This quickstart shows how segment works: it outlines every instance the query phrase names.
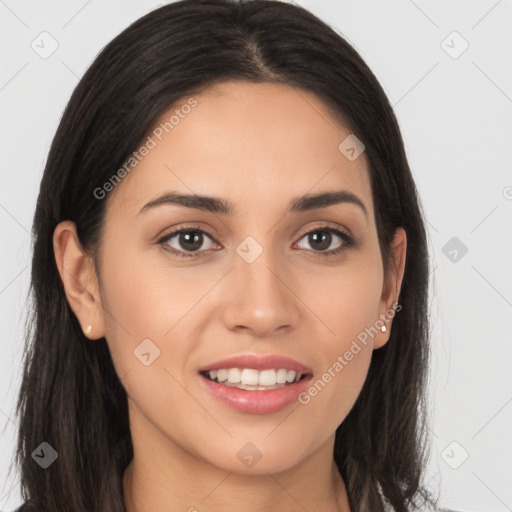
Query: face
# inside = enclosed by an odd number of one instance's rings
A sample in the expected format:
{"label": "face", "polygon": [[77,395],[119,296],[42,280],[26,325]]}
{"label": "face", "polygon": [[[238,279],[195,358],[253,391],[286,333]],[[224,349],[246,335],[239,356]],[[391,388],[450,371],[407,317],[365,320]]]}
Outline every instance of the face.
{"label": "face", "polygon": [[[108,201],[100,254],[98,309],[75,308],[85,327],[93,316],[95,337],[105,336],[117,372],[128,394],[132,434],[149,448],[158,446],[161,457],[168,453],[192,456],[228,471],[261,473],[281,471],[296,465],[330,441],[357,399],[365,380],[373,351],[387,342],[391,320],[386,334],[379,331],[383,316],[396,300],[402,273],[387,287],[377,236],[366,155],[350,160],[337,147],[352,132],[335,121],[316,95],[280,84],[225,83],[196,96],[193,108],[180,108],[189,98],[165,113],[150,133],[149,151],[104,200]],[[242,355],[286,357],[305,367],[303,379],[278,390],[241,390],[209,381],[199,372],[226,358]],[[212,202],[182,204],[162,201],[145,206],[170,193],[218,198],[226,208],[208,209]],[[354,201],[315,202],[299,198],[343,191]],[[402,266],[405,249],[403,232],[397,232],[398,261]],[[180,112],[171,129],[158,129],[159,124],[168,120],[177,108]],[[290,370],[294,363],[269,360],[269,368]],[[252,360],[220,367],[256,369]],[[252,468],[242,460],[259,452],[262,456]],[[360,335],[377,324],[378,335]],[[244,376],[262,378],[264,373],[245,372]]]}

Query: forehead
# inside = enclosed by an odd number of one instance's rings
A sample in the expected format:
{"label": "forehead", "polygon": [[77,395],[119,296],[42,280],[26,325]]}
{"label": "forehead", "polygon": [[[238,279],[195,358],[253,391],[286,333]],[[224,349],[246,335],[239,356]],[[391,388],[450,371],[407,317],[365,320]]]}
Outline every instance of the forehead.
{"label": "forehead", "polygon": [[252,208],[274,209],[278,213],[292,198],[305,194],[344,189],[353,193],[362,199],[371,218],[373,210],[366,156],[363,152],[356,160],[350,161],[337,147],[352,131],[332,117],[324,103],[314,93],[281,84],[230,82],[214,86],[199,94],[184,98],[163,113],[148,133],[151,147],[114,190],[109,199],[109,210],[133,217],[149,201],[167,191],[227,198],[239,211]]}

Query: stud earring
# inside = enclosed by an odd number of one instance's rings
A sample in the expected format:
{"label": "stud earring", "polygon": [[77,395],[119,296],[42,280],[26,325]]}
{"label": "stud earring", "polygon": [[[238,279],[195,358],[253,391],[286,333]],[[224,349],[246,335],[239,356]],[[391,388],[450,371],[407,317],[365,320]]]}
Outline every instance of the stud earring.
{"label": "stud earring", "polygon": [[92,329],[92,325],[88,325],[88,326],[85,331],[86,334],[89,334],[90,333]]}
{"label": "stud earring", "polygon": [[381,327],[381,331],[384,332],[386,332],[387,328],[386,325],[382,325]]}

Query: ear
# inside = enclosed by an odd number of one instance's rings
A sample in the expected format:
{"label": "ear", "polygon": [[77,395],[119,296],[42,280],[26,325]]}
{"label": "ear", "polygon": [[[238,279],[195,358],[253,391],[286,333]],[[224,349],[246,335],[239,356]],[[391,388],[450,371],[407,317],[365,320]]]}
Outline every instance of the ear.
{"label": "ear", "polygon": [[405,268],[407,241],[405,230],[401,227],[397,227],[392,243],[393,260],[391,269],[384,284],[380,305],[380,311],[382,320],[387,327],[386,332],[381,332],[379,324],[379,332],[374,338],[374,350],[382,347],[389,339],[392,322],[391,312],[397,307],[393,305],[398,301]]}
{"label": "ear", "polygon": [[78,239],[75,222],[67,220],[58,224],[54,231],[53,238],[53,245],[56,262],[68,303],[74,312],[85,334],[87,328],[90,324],[93,328],[86,335],[94,340],[104,336],[104,321],[103,308],[99,291],[98,281],[92,259],[84,253]]}

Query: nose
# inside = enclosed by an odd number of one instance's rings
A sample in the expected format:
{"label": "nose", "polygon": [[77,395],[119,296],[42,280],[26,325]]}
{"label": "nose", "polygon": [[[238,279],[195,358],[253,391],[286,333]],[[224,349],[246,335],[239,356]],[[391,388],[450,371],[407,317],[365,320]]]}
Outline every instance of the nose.
{"label": "nose", "polygon": [[285,263],[279,262],[272,255],[270,250],[264,250],[253,262],[248,262],[242,257],[236,255],[233,268],[230,273],[230,277],[226,280],[223,304],[222,318],[225,325],[228,329],[241,332],[245,331],[252,336],[265,337],[296,328],[300,313],[300,301],[298,295],[297,282],[293,283],[293,279],[290,270],[285,268]]}

